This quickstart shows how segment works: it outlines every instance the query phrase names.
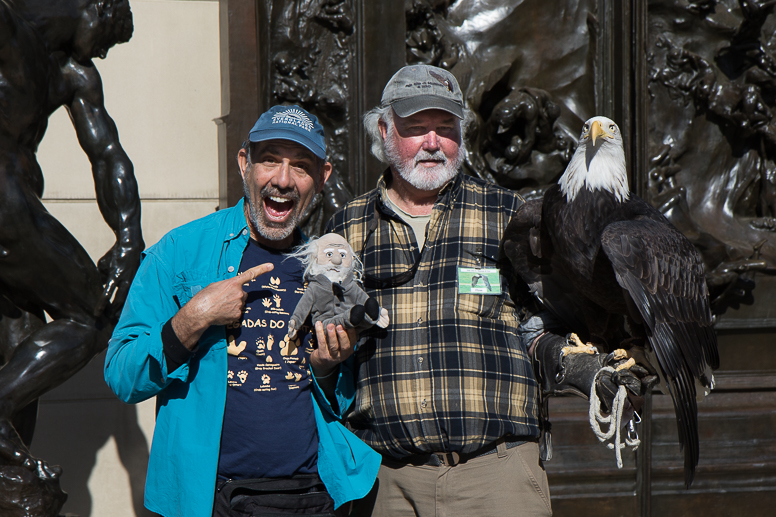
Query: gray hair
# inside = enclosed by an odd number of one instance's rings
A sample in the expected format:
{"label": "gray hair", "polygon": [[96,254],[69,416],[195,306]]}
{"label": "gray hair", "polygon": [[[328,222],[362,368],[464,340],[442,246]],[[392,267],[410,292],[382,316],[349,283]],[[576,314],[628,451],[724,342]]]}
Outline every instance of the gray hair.
{"label": "gray hair", "polygon": [[[309,279],[312,275],[311,274],[312,269],[315,265],[315,260],[318,253],[318,239],[312,239],[307,242],[297,247],[291,252],[285,255],[284,261],[290,258],[295,258],[299,260],[305,268],[303,275],[305,279]],[[356,281],[360,283],[362,278],[363,270],[363,264],[353,251],[348,243],[351,252],[352,260],[352,272]]]}
{"label": "gray hair", "polygon": [[[393,131],[395,114],[391,106],[378,106],[367,112],[363,117],[364,127],[371,140],[371,152],[380,162],[390,165],[390,162],[385,152],[385,146],[380,129],[379,124],[381,121],[386,124],[389,133]],[[464,117],[460,124],[462,141],[466,136],[475,119],[475,115],[473,111],[466,107],[463,108]]]}

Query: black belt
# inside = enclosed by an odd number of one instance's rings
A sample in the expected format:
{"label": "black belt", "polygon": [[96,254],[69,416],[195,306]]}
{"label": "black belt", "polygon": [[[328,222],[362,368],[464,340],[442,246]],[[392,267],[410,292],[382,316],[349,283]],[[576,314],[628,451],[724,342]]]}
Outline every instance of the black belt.
{"label": "black belt", "polygon": [[501,438],[472,453],[466,454],[461,454],[457,452],[441,452],[426,454],[419,454],[397,459],[384,456],[384,463],[391,464],[397,466],[413,465],[418,466],[454,466],[461,463],[464,463],[472,459],[495,453],[500,444],[505,444],[506,449],[510,449],[526,443],[528,441],[538,441],[533,437],[516,437],[510,436]]}

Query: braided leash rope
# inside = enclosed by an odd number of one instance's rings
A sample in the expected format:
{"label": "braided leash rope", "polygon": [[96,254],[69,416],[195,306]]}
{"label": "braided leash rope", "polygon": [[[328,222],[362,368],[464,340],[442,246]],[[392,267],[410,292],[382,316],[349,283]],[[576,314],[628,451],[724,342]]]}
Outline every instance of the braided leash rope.
{"label": "braided leash rope", "polygon": [[[600,375],[605,372],[614,373],[614,368],[606,366],[600,369],[596,374],[589,397],[589,420],[591,428],[600,442],[605,443],[614,436],[614,443],[608,443],[607,448],[615,450],[617,467],[622,468],[621,450],[630,445],[635,452],[640,444],[640,440],[636,434],[633,419],[629,423],[629,430],[625,438],[625,444],[621,439],[622,415],[627,397],[626,388],[620,385],[613,401],[612,412],[608,415],[601,412],[601,405],[596,388],[596,384]],[[602,430],[601,424],[610,424],[606,431]]]}

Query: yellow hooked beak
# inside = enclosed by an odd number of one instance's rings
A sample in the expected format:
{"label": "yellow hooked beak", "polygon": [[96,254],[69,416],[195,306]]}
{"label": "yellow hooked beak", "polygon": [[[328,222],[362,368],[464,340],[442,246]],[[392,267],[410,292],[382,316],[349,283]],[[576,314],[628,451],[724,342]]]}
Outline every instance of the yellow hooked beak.
{"label": "yellow hooked beak", "polygon": [[597,139],[597,138],[601,137],[603,138],[608,137],[612,137],[612,135],[606,132],[598,121],[594,121],[591,125],[589,132],[592,142],[594,147]]}

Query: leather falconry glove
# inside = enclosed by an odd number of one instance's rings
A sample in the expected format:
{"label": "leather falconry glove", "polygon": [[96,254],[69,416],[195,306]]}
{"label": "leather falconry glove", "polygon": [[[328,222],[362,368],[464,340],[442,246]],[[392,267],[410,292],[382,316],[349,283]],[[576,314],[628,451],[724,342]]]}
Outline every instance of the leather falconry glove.
{"label": "leather falconry glove", "polygon": [[616,367],[625,361],[619,361],[613,364],[605,364],[607,355],[596,353],[562,353],[564,347],[573,346],[571,334],[564,336],[548,333],[540,337],[533,348],[534,363],[537,377],[543,393],[552,395],[573,394],[588,399],[593,382],[596,382],[596,391],[605,411],[610,413],[614,399],[620,385],[625,386],[629,401],[636,411],[640,411],[643,404],[642,395],[647,387],[653,382],[647,370],[639,365],[613,372],[606,371],[595,377],[604,366]]}

